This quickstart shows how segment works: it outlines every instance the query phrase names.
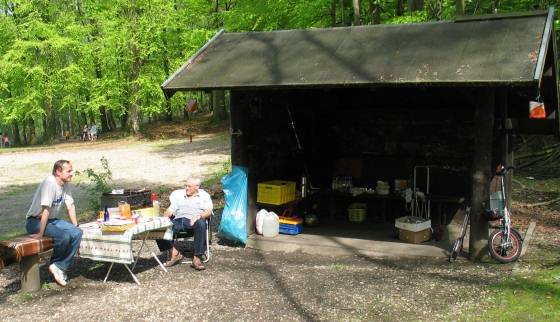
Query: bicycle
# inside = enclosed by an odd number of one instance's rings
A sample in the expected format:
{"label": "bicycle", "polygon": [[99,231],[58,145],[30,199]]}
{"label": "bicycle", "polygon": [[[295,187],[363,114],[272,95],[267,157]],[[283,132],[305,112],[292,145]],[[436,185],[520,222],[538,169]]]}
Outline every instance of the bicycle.
{"label": "bicycle", "polygon": [[499,224],[490,226],[495,229],[490,235],[488,241],[488,246],[491,257],[501,263],[508,263],[516,261],[519,257],[522,249],[523,239],[518,231],[511,227],[511,213],[507,206],[504,178],[504,175],[514,167],[507,167],[499,166],[496,176],[500,179],[501,191],[497,191],[497,193],[491,194],[490,201],[490,208],[491,220],[495,220],[499,219]]}
{"label": "bicycle", "polygon": [[[490,256],[494,259],[501,263],[507,263],[516,261],[520,256],[522,248],[523,240],[518,231],[511,227],[511,214],[506,203],[506,198],[504,178],[505,174],[514,167],[507,167],[499,166],[496,175],[500,180],[501,190],[490,194],[490,207],[487,211],[491,221],[500,219],[499,225],[493,225],[489,226],[495,230],[488,236],[488,245]],[[464,238],[466,233],[470,215],[470,207],[466,207],[466,211],[460,235],[454,243],[448,259],[450,263],[454,261],[462,250]]]}

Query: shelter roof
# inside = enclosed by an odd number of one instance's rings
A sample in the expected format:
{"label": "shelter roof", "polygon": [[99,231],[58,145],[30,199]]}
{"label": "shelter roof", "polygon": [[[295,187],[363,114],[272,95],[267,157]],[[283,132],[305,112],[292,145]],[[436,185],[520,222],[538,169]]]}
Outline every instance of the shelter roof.
{"label": "shelter roof", "polygon": [[374,25],[302,30],[290,30],[266,32],[218,33],[161,86],[168,95],[180,90],[207,89],[338,87],[402,85],[511,85],[531,86],[539,83],[543,71],[546,51],[553,49],[548,45],[553,34],[553,15],[550,11],[510,16],[478,17],[447,22],[391,25]]}

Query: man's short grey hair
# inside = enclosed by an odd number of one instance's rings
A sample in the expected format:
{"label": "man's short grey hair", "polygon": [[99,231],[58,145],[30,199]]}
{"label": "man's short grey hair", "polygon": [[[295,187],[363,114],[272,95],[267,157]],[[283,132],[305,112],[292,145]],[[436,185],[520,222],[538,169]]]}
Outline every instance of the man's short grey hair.
{"label": "man's short grey hair", "polygon": [[195,176],[190,176],[187,180],[188,183],[189,181],[194,183],[195,185],[200,186],[201,182],[201,179],[199,177]]}

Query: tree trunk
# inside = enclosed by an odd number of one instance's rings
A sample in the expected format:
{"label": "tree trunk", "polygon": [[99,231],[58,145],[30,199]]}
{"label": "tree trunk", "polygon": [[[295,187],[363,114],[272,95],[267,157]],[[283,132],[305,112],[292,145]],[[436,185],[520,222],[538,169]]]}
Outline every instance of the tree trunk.
{"label": "tree trunk", "polygon": [[465,0],[455,0],[456,4],[456,16],[464,15],[465,5]]}
{"label": "tree trunk", "polygon": [[404,0],[396,0],[395,7],[395,15],[398,16],[402,16],[404,13]]}
{"label": "tree trunk", "polygon": [[134,98],[139,89],[136,81],[139,77],[141,66],[143,65],[143,61],[140,57],[140,51],[137,45],[131,42],[129,45],[133,59],[132,65],[128,75],[128,79],[129,89],[128,96],[130,100],[128,104],[128,119],[126,123],[133,135],[139,135],[140,125],[140,111],[139,102]]}
{"label": "tree trunk", "polygon": [[423,9],[424,7],[424,0],[408,0],[409,8],[409,9],[411,12],[424,10]]}
{"label": "tree trunk", "polygon": [[491,177],[493,143],[494,115],[494,90],[477,91],[480,98],[477,103],[474,114],[474,153],[472,171],[471,227],[470,229],[469,252],[470,259],[474,261],[481,261],[487,255],[488,237],[488,221],[484,214],[483,203],[488,200],[489,192],[489,184]]}
{"label": "tree trunk", "polygon": [[[166,78],[170,77],[171,72],[170,69],[170,65],[167,48],[168,47],[167,40],[165,36],[162,36],[163,51],[162,56],[163,54],[162,63],[163,70],[166,77]],[[166,95],[165,97],[164,106],[164,111],[165,117],[167,121],[172,121],[172,110],[170,98],[169,99]],[[165,35],[167,31],[165,27],[163,33]]]}
{"label": "tree trunk", "polygon": [[223,90],[215,90],[214,89],[213,94],[214,99],[213,100],[214,104],[213,109],[213,121],[216,122],[220,122],[224,120],[226,120],[227,116],[225,100],[225,91]]}
{"label": "tree trunk", "polygon": [[44,103],[44,109],[46,114],[43,119],[43,131],[42,141],[47,142],[54,138],[57,132],[57,114],[55,110],[52,105],[52,101],[48,98]]}
{"label": "tree trunk", "polygon": [[347,25],[347,21],[345,15],[345,11],[344,0],[340,0],[339,4],[340,12],[341,22],[340,24],[344,26]]}
{"label": "tree trunk", "polygon": [[369,0],[369,9],[371,16],[372,20],[372,24],[380,24],[381,22],[381,6],[377,1],[373,0]]}
{"label": "tree trunk", "polygon": [[331,8],[330,12],[331,20],[331,27],[335,27],[336,25],[336,0],[331,0]]}
{"label": "tree trunk", "polygon": [[498,0],[492,0],[492,13],[497,13],[498,10],[500,6],[500,1]]}
{"label": "tree trunk", "polygon": [[352,0],[353,4],[353,25],[359,25],[361,24],[360,13],[360,0]]}
{"label": "tree trunk", "polygon": [[[132,59],[132,64],[127,76],[127,80],[129,88],[128,95],[128,112],[126,124],[134,136],[139,135],[140,125],[140,103],[135,97],[139,89],[137,81],[140,74],[141,66],[142,68],[144,62],[140,56],[140,49],[137,43],[131,40],[128,44],[129,51]],[[129,9],[129,18],[130,24],[134,31],[138,18],[138,13],[140,10],[134,2]]]}
{"label": "tree trunk", "polygon": [[21,141],[20,132],[19,128],[18,123],[15,119],[12,123],[13,142],[13,144],[17,146],[21,145]]}

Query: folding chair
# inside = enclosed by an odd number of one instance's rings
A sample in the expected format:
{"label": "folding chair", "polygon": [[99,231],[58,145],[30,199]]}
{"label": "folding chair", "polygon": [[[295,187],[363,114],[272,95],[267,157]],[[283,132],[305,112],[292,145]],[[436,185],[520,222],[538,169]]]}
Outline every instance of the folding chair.
{"label": "folding chair", "polygon": [[[206,250],[204,254],[204,258],[202,258],[202,263],[206,263],[210,260],[211,254],[210,249],[210,245],[212,241],[212,237],[210,225],[211,225],[211,219],[213,215],[213,211],[212,214],[206,220],[207,227],[206,228]],[[187,239],[192,237],[194,240],[194,230],[189,230],[176,233],[174,237],[174,241],[176,242],[181,239],[183,241]],[[183,263],[192,264],[192,257],[190,260],[186,260],[181,262]]]}

